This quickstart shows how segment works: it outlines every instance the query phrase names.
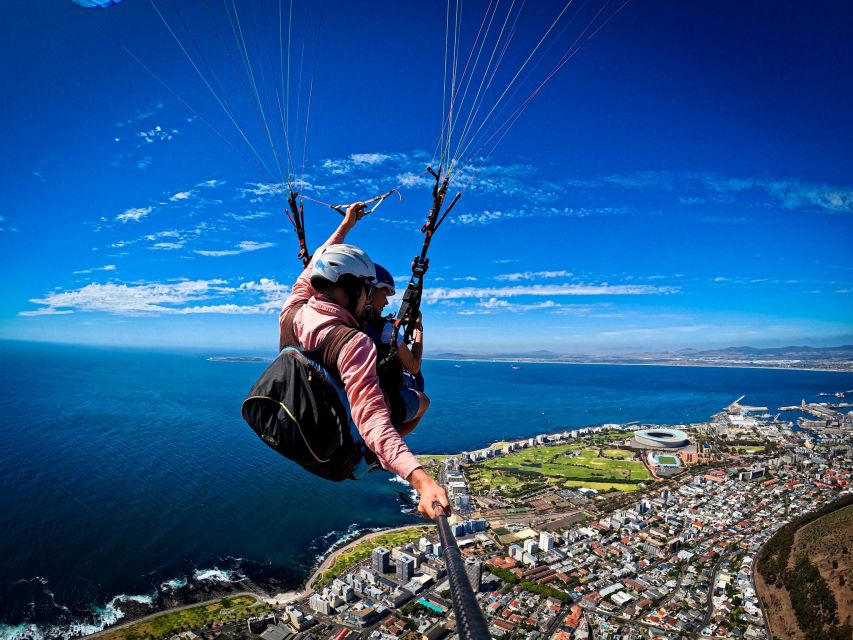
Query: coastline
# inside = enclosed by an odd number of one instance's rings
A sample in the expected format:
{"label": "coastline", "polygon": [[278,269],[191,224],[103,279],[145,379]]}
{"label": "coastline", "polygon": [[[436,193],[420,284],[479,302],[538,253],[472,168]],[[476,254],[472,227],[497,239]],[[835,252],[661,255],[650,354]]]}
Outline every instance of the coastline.
{"label": "coastline", "polygon": [[316,566],[303,584],[300,589],[301,597],[314,592],[313,585],[322,573],[333,565],[340,554],[349,550],[359,544],[368,541],[372,538],[388,533],[398,531],[402,531],[423,526],[425,524],[412,524],[396,527],[390,527],[373,530],[350,540],[344,545],[338,548],[331,547],[330,550]]}
{"label": "coastline", "polygon": [[424,356],[425,360],[461,363],[469,362],[478,363],[536,364],[573,365],[635,366],[680,367],[688,367],[717,369],[721,368],[728,369],[748,369],[771,370],[817,372],[840,373],[853,373],[853,368],[847,369],[833,369],[809,367],[786,367],[753,365],[715,364],[692,362],[677,363],[669,362],[644,362],[576,361],[542,360],[510,358],[466,358],[462,359],[433,357]]}

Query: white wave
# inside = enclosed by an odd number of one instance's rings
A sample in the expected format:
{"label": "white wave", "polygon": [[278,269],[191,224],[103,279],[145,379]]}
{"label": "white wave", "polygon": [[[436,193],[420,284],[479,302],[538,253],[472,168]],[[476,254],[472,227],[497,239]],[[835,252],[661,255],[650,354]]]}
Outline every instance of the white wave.
{"label": "white wave", "polygon": [[32,582],[40,582],[45,587],[48,583],[48,579],[42,576],[37,576],[27,579],[20,579],[13,583],[16,584],[22,584]]}
{"label": "white wave", "polygon": [[152,605],[156,598],[156,593],[148,595],[124,595],[124,594],[117,596],[112,600],[116,601],[131,602],[136,602],[140,604]]}
{"label": "white wave", "polygon": [[0,624],[0,640],[43,640],[44,636],[38,626],[31,624],[22,624],[13,626],[5,624]]}
{"label": "white wave", "polygon": [[223,570],[216,567],[209,569],[199,569],[194,571],[192,578],[197,581],[226,582],[225,583],[237,582],[248,579],[244,574],[237,570]]}
{"label": "white wave", "polygon": [[345,545],[352,540],[373,532],[379,531],[383,528],[369,527],[361,528],[358,523],[353,523],[347,528],[345,532],[334,530],[323,535],[315,539],[311,546],[315,548],[321,548],[325,550],[315,555],[315,565],[321,563],[328,554]]}
{"label": "white wave", "polygon": [[175,578],[161,583],[160,588],[165,591],[173,590],[181,588],[187,585],[188,581],[186,577],[181,578]]}
{"label": "white wave", "polygon": [[124,614],[118,608],[108,606],[101,609],[102,615],[98,615],[92,623],[84,622],[76,622],[67,626],[47,625],[39,625],[31,623],[23,623],[15,626],[0,624],[0,640],[69,640],[93,634],[103,630],[109,625],[122,618]]}
{"label": "white wave", "polygon": [[394,482],[406,485],[408,486],[410,484],[405,480],[400,477],[401,476],[394,474],[396,475],[392,475],[389,479],[390,482]]}

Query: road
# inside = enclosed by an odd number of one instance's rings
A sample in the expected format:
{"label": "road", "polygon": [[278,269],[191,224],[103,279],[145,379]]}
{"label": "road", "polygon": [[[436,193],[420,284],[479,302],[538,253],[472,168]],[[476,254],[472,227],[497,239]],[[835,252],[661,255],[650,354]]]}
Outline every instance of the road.
{"label": "road", "polygon": [[703,620],[691,635],[691,639],[695,640],[701,635],[701,631],[709,624],[714,611],[713,602],[713,597],[715,586],[716,577],[723,562],[731,553],[721,555],[721,556],[715,564],[710,577],[705,616]]}
{"label": "road", "polygon": [[124,623],[108,627],[108,628],[86,637],[88,638],[95,638],[143,622],[156,618],[165,614],[193,608],[213,603],[220,602],[224,597],[231,598],[242,596],[251,596],[258,600],[263,600],[258,594],[249,592],[239,592],[200,602],[190,604],[168,609],[153,613],[143,617],[134,619]]}

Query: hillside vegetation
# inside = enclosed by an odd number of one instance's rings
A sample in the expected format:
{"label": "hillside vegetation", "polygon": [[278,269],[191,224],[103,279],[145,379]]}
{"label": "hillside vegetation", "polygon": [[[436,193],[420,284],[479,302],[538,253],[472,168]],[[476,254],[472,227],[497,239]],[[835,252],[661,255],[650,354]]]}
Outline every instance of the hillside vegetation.
{"label": "hillside vegetation", "polygon": [[758,556],[757,569],[762,580],[758,581],[759,592],[765,605],[774,636],[781,639],[830,640],[849,640],[853,635],[853,597],[850,592],[853,579],[853,496],[847,496],[813,513],[799,517],[781,528],[764,546]]}

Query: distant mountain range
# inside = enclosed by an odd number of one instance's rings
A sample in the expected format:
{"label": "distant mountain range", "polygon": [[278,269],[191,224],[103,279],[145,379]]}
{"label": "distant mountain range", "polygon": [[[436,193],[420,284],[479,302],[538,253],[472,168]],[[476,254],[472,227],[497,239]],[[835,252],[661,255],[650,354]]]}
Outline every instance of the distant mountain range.
{"label": "distant mountain range", "polygon": [[649,364],[672,365],[793,368],[853,371],[853,344],[834,347],[791,346],[775,348],[758,348],[746,346],[704,350],[684,349],[668,352],[642,352],[616,355],[610,354],[562,354],[548,350],[538,350],[522,352],[508,352],[485,354],[446,352],[428,356],[434,359],[453,360],[485,360],[570,363]]}

